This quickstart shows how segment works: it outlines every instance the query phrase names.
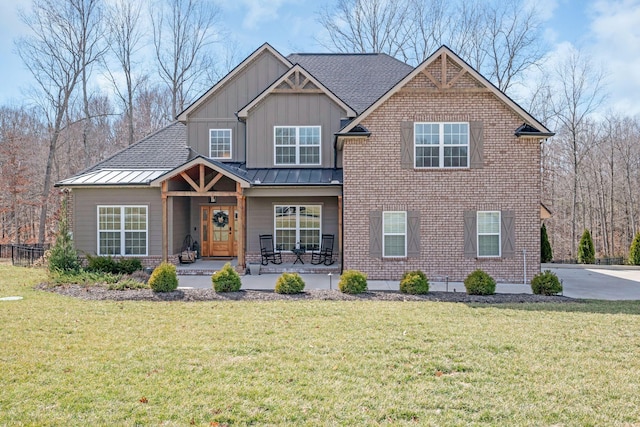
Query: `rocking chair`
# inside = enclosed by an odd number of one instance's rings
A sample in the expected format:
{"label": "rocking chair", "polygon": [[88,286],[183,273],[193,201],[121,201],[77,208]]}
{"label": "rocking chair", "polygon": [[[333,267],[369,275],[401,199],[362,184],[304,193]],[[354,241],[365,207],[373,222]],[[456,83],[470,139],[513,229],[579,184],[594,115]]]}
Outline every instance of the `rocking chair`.
{"label": "rocking chair", "polygon": [[333,260],[333,256],[334,234],[323,234],[322,237],[320,250],[312,252],[311,260],[311,264],[318,265],[318,264],[331,265],[336,261]]}
{"label": "rocking chair", "polygon": [[261,263],[263,265],[267,265],[270,261],[274,264],[282,264],[282,259],[281,254],[279,250],[275,250],[274,246],[274,242],[273,235],[269,234],[265,235],[259,235],[260,240],[261,258],[262,256]]}

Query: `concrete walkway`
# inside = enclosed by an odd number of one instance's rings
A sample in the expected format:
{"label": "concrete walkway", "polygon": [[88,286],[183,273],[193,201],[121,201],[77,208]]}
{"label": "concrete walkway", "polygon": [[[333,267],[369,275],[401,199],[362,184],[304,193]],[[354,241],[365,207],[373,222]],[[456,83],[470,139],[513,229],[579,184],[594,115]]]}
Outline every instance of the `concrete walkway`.
{"label": "concrete walkway", "polygon": [[[563,295],[574,298],[612,300],[640,300],[640,267],[622,266],[543,264],[541,270],[551,270],[563,281]],[[273,290],[279,274],[263,274],[254,276],[250,275],[241,276],[243,290]],[[337,289],[339,275],[317,274],[301,274],[307,289]],[[184,275],[178,275],[180,288],[212,288],[211,276]],[[464,284],[460,282],[430,282],[430,290],[435,291],[465,292]],[[496,293],[531,293],[530,285],[516,284],[505,284],[499,283],[496,287]],[[399,291],[399,281],[370,280],[367,287],[371,290],[382,290]]]}
{"label": "concrete walkway", "polygon": [[[250,275],[241,276],[242,285],[241,289],[248,290],[273,290],[280,274],[262,274],[254,276]],[[317,289],[321,289],[325,290],[338,288],[339,275],[334,275],[330,276],[327,274],[300,274],[305,283],[305,289],[312,290]],[[184,288],[211,288],[212,285],[210,276],[199,276],[179,275],[179,287]],[[449,282],[448,285],[443,282],[430,282],[430,290],[436,291],[465,292],[465,288],[463,282]],[[399,281],[368,280],[368,290],[382,290],[399,291]],[[529,285],[516,284],[498,284],[496,287],[496,292],[501,293],[531,293],[531,289]]]}

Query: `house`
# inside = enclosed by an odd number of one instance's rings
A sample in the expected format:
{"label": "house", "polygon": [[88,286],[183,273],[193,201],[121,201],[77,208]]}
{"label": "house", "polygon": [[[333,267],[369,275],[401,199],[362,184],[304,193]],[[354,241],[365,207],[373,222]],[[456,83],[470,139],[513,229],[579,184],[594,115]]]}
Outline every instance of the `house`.
{"label": "house", "polygon": [[178,116],[176,121],[128,148],[57,185],[70,190],[70,214],[76,247],[82,252],[140,257],[148,266],[166,259],[176,263],[186,235],[198,240],[202,257],[236,257],[240,268],[261,259],[258,235],[271,233],[286,262],[295,261],[294,247],[319,245],[323,234],[335,235],[334,253],[339,267],[364,271],[373,279],[396,279],[407,270],[422,269],[430,278],[460,280],[476,268],[483,268],[498,280],[511,281],[533,276],[540,269],[540,142],[553,134],[444,45],[415,69],[385,54],[293,54],[285,57],[265,43]]}

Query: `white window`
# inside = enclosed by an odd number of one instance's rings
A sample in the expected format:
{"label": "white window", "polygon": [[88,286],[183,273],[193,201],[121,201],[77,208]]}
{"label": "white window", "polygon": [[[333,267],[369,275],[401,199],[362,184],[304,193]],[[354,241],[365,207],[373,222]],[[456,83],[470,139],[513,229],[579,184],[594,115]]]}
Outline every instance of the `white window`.
{"label": "white window", "polygon": [[232,133],[231,129],[210,129],[210,153],[208,157],[216,159],[232,159]]}
{"label": "white window", "polygon": [[469,165],[469,127],[468,123],[414,123],[414,130],[415,168],[467,168]]}
{"label": "white window", "polygon": [[320,126],[274,126],[274,144],[275,146],[274,161],[276,165],[320,165],[321,161],[320,149],[321,143],[321,133]]}
{"label": "white window", "polygon": [[479,211],[477,214],[477,243],[478,257],[501,257],[501,215],[499,211]]}
{"label": "white window", "polygon": [[275,205],[275,220],[275,244],[278,249],[289,251],[296,247],[297,243],[309,249],[320,246],[321,226],[321,205],[300,205],[296,206],[284,205]]}
{"label": "white window", "polygon": [[98,255],[147,255],[148,239],[147,241],[148,232],[147,227],[148,223],[147,210],[147,206],[98,206]]}
{"label": "white window", "polygon": [[407,237],[406,233],[407,227],[407,214],[403,211],[390,211],[386,212],[383,212],[383,257],[406,257],[407,251]]}

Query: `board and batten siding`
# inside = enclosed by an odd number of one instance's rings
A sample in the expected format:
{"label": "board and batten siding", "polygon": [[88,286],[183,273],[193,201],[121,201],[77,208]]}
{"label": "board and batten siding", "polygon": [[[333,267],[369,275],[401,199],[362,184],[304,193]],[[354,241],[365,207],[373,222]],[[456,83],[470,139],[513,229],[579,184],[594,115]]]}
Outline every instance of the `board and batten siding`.
{"label": "board and batten siding", "polygon": [[205,157],[209,157],[209,129],[232,129],[232,153],[234,161],[245,161],[244,144],[245,133],[244,124],[237,121],[235,113],[247,104],[265,89],[289,68],[270,52],[265,51],[248,64],[204,102],[201,106],[189,115],[187,122],[188,145]]}
{"label": "board and batten siding", "polygon": [[246,199],[247,213],[247,253],[260,253],[259,234],[274,234],[274,205],[322,205],[322,227],[321,232],[325,234],[333,234],[335,237],[334,252],[337,253],[338,229],[338,208],[337,197],[304,197],[294,198],[290,197],[286,198],[256,197],[250,197]]}
{"label": "board and batten siding", "polygon": [[73,188],[74,210],[74,219],[73,236],[76,248],[82,253],[97,254],[97,207],[106,205],[121,206],[139,206],[144,205],[148,206],[148,256],[162,256],[162,202],[159,188]]}
{"label": "board and batten siding", "polygon": [[[171,236],[172,240],[169,245],[170,253],[176,254],[181,252],[184,240],[187,235],[190,234],[191,227],[190,220],[190,197],[168,197],[169,207],[169,222],[172,226],[172,232]],[[193,240],[198,240],[198,237],[192,235]]]}
{"label": "board and batten siding", "polygon": [[[298,167],[293,165],[274,166],[274,126],[321,126],[321,165],[303,165],[299,167],[334,167],[334,151],[333,147],[334,135],[340,128],[340,119],[346,117],[346,111],[339,106],[324,94],[282,94],[271,94],[250,111],[247,121],[247,167],[252,168],[285,167]],[[341,157],[340,156],[337,167],[342,167]]]}

